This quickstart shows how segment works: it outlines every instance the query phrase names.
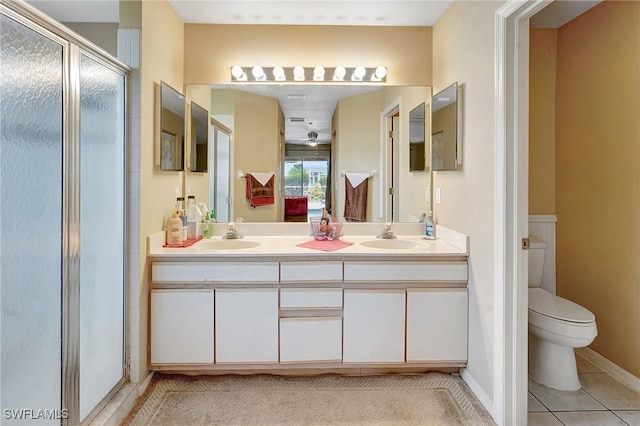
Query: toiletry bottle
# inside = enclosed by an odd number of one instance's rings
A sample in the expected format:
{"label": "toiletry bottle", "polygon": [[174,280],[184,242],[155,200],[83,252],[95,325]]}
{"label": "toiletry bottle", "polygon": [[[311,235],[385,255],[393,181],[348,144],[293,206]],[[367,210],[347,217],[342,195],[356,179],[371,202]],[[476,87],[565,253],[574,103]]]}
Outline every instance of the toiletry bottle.
{"label": "toiletry bottle", "polygon": [[182,223],[177,211],[173,211],[172,216],[167,222],[166,229],[166,244],[171,245],[181,245],[183,241],[182,234],[183,236]]}
{"label": "toiletry bottle", "polygon": [[184,197],[177,197],[176,206],[176,210],[182,222],[183,226],[182,230],[183,234],[182,238],[184,242],[187,238],[187,216],[184,203]]}
{"label": "toiletry bottle", "polygon": [[436,238],[435,233],[436,230],[435,225],[434,217],[432,212],[430,212],[426,220],[425,229],[425,239],[429,239],[432,240]]}
{"label": "toiletry bottle", "polygon": [[193,195],[188,195],[187,216],[187,229],[188,227],[187,236],[188,239],[197,239],[200,235],[200,219],[202,215],[199,210],[196,203],[195,196]]}

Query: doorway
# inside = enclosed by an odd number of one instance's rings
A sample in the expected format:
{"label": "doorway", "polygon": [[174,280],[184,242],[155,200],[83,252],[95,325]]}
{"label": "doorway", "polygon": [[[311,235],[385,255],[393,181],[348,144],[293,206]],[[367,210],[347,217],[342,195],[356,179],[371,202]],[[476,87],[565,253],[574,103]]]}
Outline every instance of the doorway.
{"label": "doorway", "polygon": [[380,168],[383,172],[384,179],[381,179],[380,188],[382,203],[382,213],[380,217],[386,222],[393,222],[399,220],[400,202],[397,188],[399,180],[399,163],[400,151],[399,147],[400,109],[400,98],[397,98],[384,109],[381,114],[382,129],[381,146],[381,166]]}

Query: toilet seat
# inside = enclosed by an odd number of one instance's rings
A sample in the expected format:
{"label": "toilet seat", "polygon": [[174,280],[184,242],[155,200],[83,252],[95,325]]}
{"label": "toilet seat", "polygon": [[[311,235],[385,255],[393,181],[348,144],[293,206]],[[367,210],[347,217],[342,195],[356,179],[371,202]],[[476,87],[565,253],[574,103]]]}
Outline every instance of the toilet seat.
{"label": "toilet seat", "polygon": [[575,303],[561,297],[553,295],[541,288],[529,288],[528,294],[529,300],[528,305],[529,313],[547,317],[550,319],[572,323],[576,325],[585,325],[595,322],[595,315],[587,309]]}

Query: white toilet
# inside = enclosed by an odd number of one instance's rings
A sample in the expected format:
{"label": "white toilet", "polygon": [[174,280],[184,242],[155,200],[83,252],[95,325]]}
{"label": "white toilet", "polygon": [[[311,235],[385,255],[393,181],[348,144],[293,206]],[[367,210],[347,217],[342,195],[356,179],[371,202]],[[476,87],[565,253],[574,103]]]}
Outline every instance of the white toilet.
{"label": "white toilet", "polygon": [[529,360],[528,365],[529,376],[537,382],[551,388],[566,391],[574,391],[581,388],[577,372],[574,348],[584,347],[589,345],[597,335],[597,331],[594,314],[580,305],[550,293],[541,287],[544,265],[546,243],[530,237],[529,265],[528,316],[529,342],[528,347]]}

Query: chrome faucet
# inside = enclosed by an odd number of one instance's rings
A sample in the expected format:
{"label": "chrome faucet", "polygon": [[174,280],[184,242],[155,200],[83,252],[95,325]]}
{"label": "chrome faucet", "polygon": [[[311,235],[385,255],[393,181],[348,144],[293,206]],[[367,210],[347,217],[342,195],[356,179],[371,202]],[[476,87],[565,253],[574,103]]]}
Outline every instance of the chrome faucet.
{"label": "chrome faucet", "polygon": [[393,233],[392,229],[391,228],[391,223],[386,223],[385,228],[382,233],[377,236],[376,238],[385,239],[393,239],[397,238]]}
{"label": "chrome faucet", "polygon": [[242,237],[235,228],[235,226],[234,222],[229,222],[228,225],[228,229],[224,238],[229,239],[238,239],[242,238]]}

